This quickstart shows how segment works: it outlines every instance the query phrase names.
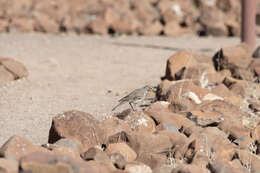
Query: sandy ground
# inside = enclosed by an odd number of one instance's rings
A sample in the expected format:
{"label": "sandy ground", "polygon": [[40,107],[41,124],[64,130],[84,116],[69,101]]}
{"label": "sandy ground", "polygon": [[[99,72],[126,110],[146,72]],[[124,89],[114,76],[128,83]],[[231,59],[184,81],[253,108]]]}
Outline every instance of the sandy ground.
{"label": "sandy ground", "polygon": [[127,37],[123,36],[114,38],[97,36],[57,35],[31,34],[0,34],[0,56],[15,58],[25,64],[29,71],[29,78],[12,82],[0,87],[0,146],[11,136],[16,134],[24,136],[28,139],[37,144],[42,144],[47,142],[49,129],[51,124],[51,118],[57,114],[67,110],[76,109],[90,113],[100,119],[107,115],[111,115],[111,109],[121,97],[132,90],[143,86],[147,84],[155,85],[160,82],[160,77],[164,74],[167,58],[179,49],[189,49],[207,54],[211,56],[221,47],[239,43],[239,38],[199,38],[195,36],[188,36],[177,38],[155,37]]}

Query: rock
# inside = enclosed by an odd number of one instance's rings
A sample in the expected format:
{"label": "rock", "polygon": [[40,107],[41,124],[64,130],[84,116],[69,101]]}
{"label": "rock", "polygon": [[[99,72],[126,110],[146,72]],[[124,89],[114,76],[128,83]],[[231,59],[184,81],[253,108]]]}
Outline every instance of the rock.
{"label": "rock", "polygon": [[132,163],[127,164],[125,170],[130,173],[152,173],[152,172],[151,168],[144,164],[136,162]]}
{"label": "rock", "polygon": [[219,159],[214,160],[212,164],[211,165],[210,170],[214,170],[218,172],[222,172],[239,173],[249,173],[249,171],[244,167],[241,168],[241,167],[237,162],[233,161],[228,161],[228,162],[224,160],[222,160],[218,158]]}
{"label": "rock", "polygon": [[252,102],[249,104],[249,108],[254,112],[260,112],[260,103],[254,102]]}
{"label": "rock", "polygon": [[189,100],[196,105],[201,103],[204,96],[210,93],[209,90],[201,88],[193,83],[191,80],[179,80],[181,81],[176,81],[169,89],[164,97],[165,98],[166,98],[169,103],[176,101],[174,100],[187,99]]}
{"label": "rock", "polygon": [[162,165],[168,164],[168,161],[167,154],[168,156],[171,151],[169,150],[171,149],[167,150],[157,153],[141,153],[138,157],[136,161],[137,161],[144,164],[148,166],[152,169],[154,168],[164,166]]}
{"label": "rock", "polygon": [[243,98],[239,95],[237,94],[246,94],[242,91],[244,91],[241,85],[236,85],[236,88],[234,84],[233,91],[232,93],[231,88],[230,86],[230,90],[223,84],[221,84],[216,87],[217,88],[212,89],[212,93],[216,94],[219,98],[213,100],[222,100],[230,103],[235,105],[239,107],[242,107],[244,103]]}
{"label": "rock", "polygon": [[51,33],[58,33],[59,31],[59,27],[58,23],[51,18],[51,17],[46,14],[39,12],[35,12],[33,15],[33,19],[35,20],[34,27],[36,31]]}
{"label": "rock", "polygon": [[124,120],[128,125],[131,129],[131,130],[139,132],[154,132],[156,127],[155,123],[152,118],[143,112],[135,112],[137,111],[129,113],[129,116],[125,117]]}
{"label": "rock", "polygon": [[0,155],[9,160],[15,161],[19,162],[20,158],[31,153],[38,151],[44,152],[48,152],[49,151],[39,146],[37,146],[31,143],[31,142],[24,138],[19,136],[14,136],[4,143],[0,149]]}
{"label": "rock", "polygon": [[0,65],[0,84],[4,84],[11,81],[15,80],[15,77],[11,74],[13,73],[11,73],[2,65]]}
{"label": "rock", "polygon": [[[162,130],[164,131],[160,131],[159,133],[167,135],[170,139],[173,145],[172,144],[172,148],[167,151],[164,151],[165,155],[166,154],[168,161],[172,161],[171,160],[170,156],[176,159],[181,160],[183,157],[186,151],[185,149],[186,149],[185,147],[187,144],[189,142],[187,137],[183,134],[179,132],[176,132],[168,130]],[[153,167],[155,167],[154,165]]]}
{"label": "rock", "polygon": [[246,70],[249,66],[253,59],[251,57],[251,51],[249,47],[245,44],[239,44],[241,45],[231,47],[227,47],[223,48],[214,55],[213,60],[216,70],[219,71],[225,69],[229,69],[232,74],[232,76],[238,79],[248,78],[250,78],[250,74],[247,74],[246,75],[247,70]]}
{"label": "rock", "polygon": [[255,58],[260,58],[260,47],[259,45],[253,53],[252,57]]}
{"label": "rock", "polygon": [[151,152],[155,153],[164,151],[172,146],[172,143],[170,139],[167,135],[158,133],[150,133],[144,132],[142,133],[138,132],[140,133],[135,133],[129,134],[132,136],[130,136],[131,138],[128,145],[136,152],[138,156],[142,153],[147,153]]}
{"label": "rock", "polygon": [[171,172],[173,168],[173,166],[164,166],[156,168],[153,169],[153,173],[171,173]]}
{"label": "rock", "polygon": [[18,168],[19,166],[17,162],[15,162],[2,158],[0,158],[0,172],[5,173],[18,173]]}
{"label": "rock", "polygon": [[63,138],[65,139],[61,139],[56,142],[55,143],[56,146],[60,147],[64,147],[69,148],[76,152],[77,153],[81,152],[80,151],[81,146],[80,145],[79,141],[70,139]]}
{"label": "rock", "polygon": [[[208,86],[211,86],[217,84],[215,83],[219,83],[219,80],[216,72],[215,71],[214,67],[210,64],[206,63],[200,63],[200,65],[199,66],[195,66],[189,67],[185,70],[183,77],[183,79],[190,79],[197,85],[202,88],[208,88]],[[214,75],[217,80],[216,80],[213,82],[208,80],[208,75]]]}
{"label": "rock", "polygon": [[154,21],[156,22],[146,24],[138,28],[138,33],[142,34],[143,35],[158,35],[162,32],[163,28],[163,27],[159,21]]}
{"label": "rock", "polygon": [[206,113],[199,111],[192,111],[189,113],[187,113],[187,118],[188,118],[196,123],[196,125],[204,127],[209,126],[215,125],[215,126],[220,123],[220,122],[224,120],[224,118],[219,114],[212,112]]}
{"label": "rock", "polygon": [[153,118],[157,125],[165,123],[167,123],[167,125],[172,126],[178,129],[178,130],[183,129],[185,129],[192,126],[195,126],[195,124],[183,115],[174,113],[169,110],[168,107],[169,104],[166,105],[161,103],[162,102],[157,102],[153,104],[146,108],[145,112],[150,116]]}
{"label": "rock", "polygon": [[[221,121],[218,125],[218,127],[226,133],[231,135],[235,137],[236,140],[244,135],[249,135],[250,129],[255,127],[255,122],[250,122],[252,120],[248,119],[248,115],[237,107],[231,104],[224,101],[216,100],[215,101],[207,102],[197,106],[196,110],[199,110],[205,113],[213,112],[217,114],[220,114],[224,119],[224,121]],[[247,124],[248,121],[249,123]]]}
{"label": "rock", "polygon": [[131,143],[132,140],[131,135],[132,132],[127,132],[124,131],[117,133],[113,135],[108,138],[107,145],[110,144],[115,143],[126,142],[127,144]]}
{"label": "rock", "polygon": [[223,13],[219,10],[215,8],[202,8],[201,10],[201,14],[199,18],[199,22],[205,27],[205,31],[208,35],[221,36],[226,36],[228,35],[228,31],[226,27],[223,22],[224,18]]}
{"label": "rock", "polygon": [[92,167],[93,167],[96,172],[101,173],[101,172],[104,173],[110,173],[116,171],[117,171],[117,170],[109,159],[108,157],[107,159],[109,160],[101,161],[103,162],[97,161],[88,161],[87,163]]}
{"label": "rock", "polygon": [[209,171],[205,168],[201,168],[195,165],[187,165],[183,164],[179,166],[176,167],[178,168],[174,168],[171,173],[190,173],[188,172],[197,173],[206,173]]}
{"label": "rock", "polygon": [[224,83],[226,87],[230,89],[233,93],[242,97],[245,97],[246,95],[246,89],[248,85],[248,82],[235,79],[231,77],[226,77],[223,81],[223,85]]}
{"label": "rock", "polygon": [[29,154],[21,158],[20,163],[21,170],[25,172],[29,172],[36,173],[40,171],[45,172],[51,172],[55,173],[62,172],[66,172],[70,173],[75,172],[72,170],[77,170],[78,173],[88,172],[92,172],[94,173],[98,172],[98,167],[95,167],[79,159],[73,159],[69,156],[57,155],[52,154],[43,152],[35,152],[30,154]]}
{"label": "rock", "polygon": [[87,161],[91,160],[95,160],[96,156],[99,155],[106,155],[106,154],[103,150],[103,149],[97,147],[94,147],[90,148],[86,151],[81,154],[82,159],[83,159]]}
{"label": "rock", "polygon": [[113,16],[115,19],[111,25],[110,28],[115,32],[121,34],[133,34],[137,32],[137,30],[141,25],[141,24],[135,17],[133,13],[132,14],[129,10],[121,11],[121,9],[119,13],[119,10],[117,15]]}
{"label": "rock", "polygon": [[139,21],[143,21],[142,22],[147,24],[157,20],[159,19],[159,14],[158,12],[149,1],[146,1],[135,0],[131,1],[131,7],[136,16]]}
{"label": "rock", "polygon": [[0,19],[0,32],[5,32],[9,29],[8,28],[9,23],[7,19]]}
{"label": "rock", "polygon": [[254,82],[259,83],[260,81],[260,60],[258,59],[257,59],[253,60],[254,61],[250,64],[249,68],[251,72],[252,74],[253,72],[253,80]]}
{"label": "rock", "polygon": [[109,155],[110,160],[111,160],[115,167],[119,169],[124,170],[127,163],[127,161],[126,161],[124,156],[119,153],[113,153]]}
{"label": "rock", "polygon": [[62,113],[64,114],[59,114],[53,118],[51,128],[49,132],[49,137],[48,142],[52,144],[53,143],[54,143],[62,138],[68,138],[74,140],[76,140],[80,142],[83,148],[79,149],[82,151],[80,152],[85,151],[90,148],[94,146],[100,146],[105,143],[105,141],[104,130],[99,126],[99,122],[91,115],[87,113],[74,110],[70,111],[69,111]]}
{"label": "rock", "polygon": [[10,24],[11,32],[14,28],[15,29],[22,32],[30,32],[34,31],[34,21],[31,19],[23,17],[16,17],[18,18],[13,18]]}
{"label": "rock", "polygon": [[256,155],[251,153],[250,151],[244,150],[241,150],[237,151],[237,153],[240,161],[246,168],[250,168],[250,171],[253,172],[258,172],[260,169],[259,165],[260,161],[259,156]]}
{"label": "rock", "polygon": [[41,145],[44,147],[53,152],[57,154],[63,155],[67,155],[72,157],[75,158],[79,158],[80,156],[80,148],[82,148],[81,144],[77,141],[69,139],[63,138],[65,139],[61,139],[54,144],[47,144]]}
{"label": "rock", "polygon": [[197,57],[198,55],[189,51],[179,51],[170,57],[167,61],[166,72],[164,77],[163,78],[163,79],[174,80],[178,80],[182,78],[185,70],[188,67],[196,65],[197,63],[195,59],[196,55]]}
{"label": "rock", "polygon": [[[130,126],[124,121],[116,117],[112,117],[107,119],[106,119],[101,122],[99,126],[103,128],[104,130],[105,128],[104,135],[106,136],[106,140],[107,142],[105,143],[108,143],[108,139],[112,136],[121,132],[126,131],[124,132],[128,132],[132,131]],[[118,115],[117,115],[117,116],[121,117]]]}
{"label": "rock", "polygon": [[119,153],[120,154],[124,157],[127,162],[131,162],[135,160],[137,156],[137,155],[133,149],[129,147],[126,143],[116,143],[108,145],[107,149],[105,150],[107,154]]}
{"label": "rock", "polygon": [[100,17],[95,17],[90,23],[88,27],[89,27],[90,31],[93,33],[95,33],[103,35],[107,34],[108,30],[106,24],[103,20],[104,19],[98,18]]}
{"label": "rock", "polygon": [[15,80],[18,79],[26,77],[28,77],[28,72],[25,66],[21,63],[13,59],[9,58],[5,58],[1,57],[0,60],[0,65],[4,67],[8,72],[12,74]]}
{"label": "rock", "polygon": [[201,154],[203,153],[207,155],[209,159],[212,159],[212,157],[216,158],[220,158],[224,160],[230,161],[234,155],[235,153],[235,147],[229,141],[226,134],[215,127],[208,127],[204,129],[203,129],[199,132],[193,133],[189,138],[190,143],[187,143],[187,150],[185,154],[185,158],[188,162],[194,159],[195,156],[200,153]]}
{"label": "rock", "polygon": [[172,21],[167,23],[166,24],[163,30],[165,35],[167,36],[171,36],[175,37],[180,36],[182,35],[191,33],[191,30],[188,28],[181,27],[176,21]]}

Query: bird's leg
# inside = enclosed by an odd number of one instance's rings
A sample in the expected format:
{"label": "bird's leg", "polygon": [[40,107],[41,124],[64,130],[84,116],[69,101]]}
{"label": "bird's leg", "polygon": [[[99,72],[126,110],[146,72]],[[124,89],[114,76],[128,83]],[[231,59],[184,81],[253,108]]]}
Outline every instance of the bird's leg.
{"label": "bird's leg", "polygon": [[130,105],[133,111],[135,111],[132,105],[132,102],[129,102]]}

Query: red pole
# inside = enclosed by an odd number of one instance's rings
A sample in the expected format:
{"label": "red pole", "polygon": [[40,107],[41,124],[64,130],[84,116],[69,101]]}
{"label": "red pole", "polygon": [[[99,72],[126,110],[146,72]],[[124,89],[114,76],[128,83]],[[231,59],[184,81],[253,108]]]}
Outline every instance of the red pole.
{"label": "red pole", "polygon": [[241,35],[241,41],[246,43],[253,49],[255,49],[256,41],[255,27],[256,25],[255,21],[256,19],[256,12],[257,0],[242,0],[242,18]]}

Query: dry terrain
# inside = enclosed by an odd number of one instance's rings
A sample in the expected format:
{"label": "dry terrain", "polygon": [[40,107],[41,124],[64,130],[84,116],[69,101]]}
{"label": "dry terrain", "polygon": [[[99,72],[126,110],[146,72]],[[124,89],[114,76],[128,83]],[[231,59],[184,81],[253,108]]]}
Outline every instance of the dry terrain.
{"label": "dry terrain", "polygon": [[[61,112],[73,109],[80,110],[91,114],[98,118],[102,118],[112,114],[111,109],[121,97],[132,90],[147,84],[157,85],[160,81],[160,77],[164,75],[165,71],[166,61],[172,54],[181,49],[187,49],[207,54],[212,56],[218,49],[222,47],[239,43],[239,38],[220,38],[188,36],[176,38],[156,37],[129,37],[125,36],[117,37],[109,37],[93,36],[33,34],[13,34],[0,34],[0,55],[4,57],[9,57],[14,58],[25,64],[29,71],[29,78],[8,83],[0,87],[0,124],[1,128],[0,137],[0,146],[11,136],[15,134],[24,136],[34,143],[38,144],[47,143],[48,135],[52,117]],[[260,45],[260,38],[256,41]]]}

